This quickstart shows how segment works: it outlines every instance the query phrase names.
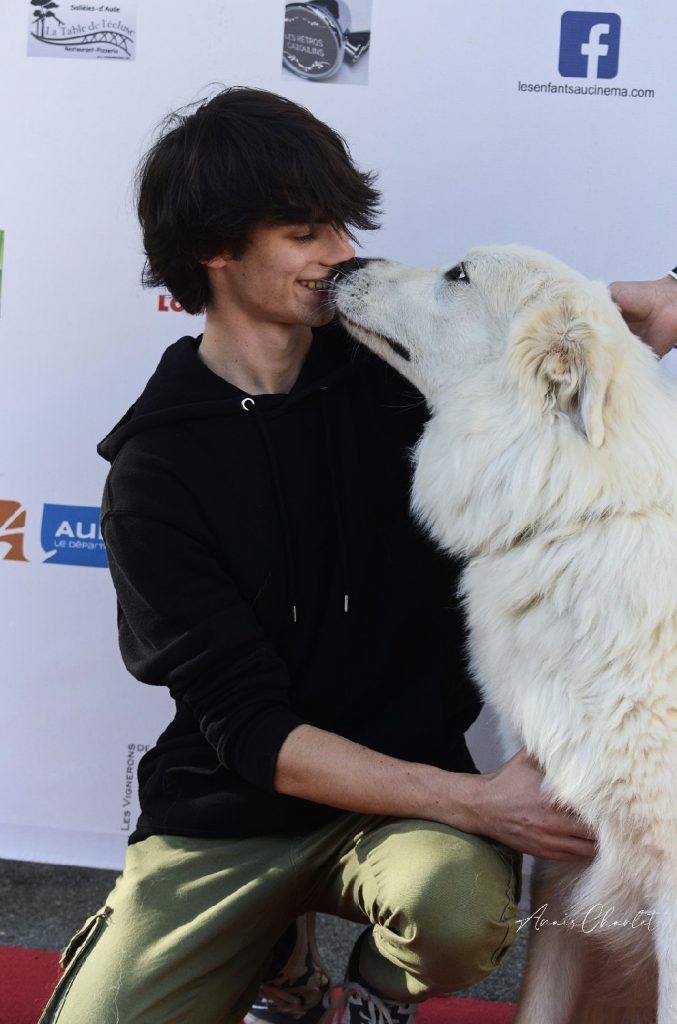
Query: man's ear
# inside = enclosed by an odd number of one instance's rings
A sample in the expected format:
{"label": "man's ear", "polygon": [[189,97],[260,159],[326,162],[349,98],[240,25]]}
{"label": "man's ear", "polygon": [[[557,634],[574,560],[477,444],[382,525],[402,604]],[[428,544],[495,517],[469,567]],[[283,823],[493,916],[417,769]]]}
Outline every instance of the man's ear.
{"label": "man's ear", "polygon": [[232,261],[232,257],[225,255],[221,255],[207,259],[198,259],[198,262],[202,264],[205,267],[211,269],[222,269]]}
{"label": "man's ear", "polygon": [[510,360],[520,390],[531,394],[545,412],[556,412],[567,415],[594,448],[603,445],[605,434],[604,411],[605,399],[612,372],[612,356],[603,339],[604,326],[598,328],[575,308],[571,298],[563,298],[548,305],[527,310],[515,324],[510,343]]}

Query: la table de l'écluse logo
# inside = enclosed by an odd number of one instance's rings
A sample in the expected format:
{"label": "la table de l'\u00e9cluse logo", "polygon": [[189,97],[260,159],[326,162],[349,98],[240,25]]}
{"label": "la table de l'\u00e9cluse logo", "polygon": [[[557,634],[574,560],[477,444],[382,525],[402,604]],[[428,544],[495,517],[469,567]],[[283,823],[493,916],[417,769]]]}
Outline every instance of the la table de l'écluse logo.
{"label": "la table de l'\u00e9cluse logo", "polygon": [[57,2],[53,0],[28,0],[29,12],[28,57],[42,57],[103,59],[129,61],[135,59],[136,11],[136,0],[120,0],[116,3]]}

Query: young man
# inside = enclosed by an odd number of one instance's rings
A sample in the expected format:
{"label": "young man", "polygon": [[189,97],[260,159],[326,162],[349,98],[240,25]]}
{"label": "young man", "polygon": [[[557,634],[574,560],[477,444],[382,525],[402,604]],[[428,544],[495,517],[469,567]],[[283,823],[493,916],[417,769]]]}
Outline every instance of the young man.
{"label": "young man", "polygon": [[480,708],[464,668],[462,618],[454,600],[456,570],[413,525],[408,512],[409,450],[426,417],[420,397],[392,370],[349,342],[332,320],[331,283],[335,268],[354,256],[349,231],[374,227],[378,196],[371,176],[356,170],[340,137],[300,106],[263,91],[233,88],[171,123],[141,165],[138,207],[148,259],[146,283],[164,285],[192,314],[206,310],[204,334],[170,346],[140,398],[99,448],[112,465],[104,494],[102,525],[118,599],[120,644],[127,668],[142,682],[169,687],[177,715],[139,766],[141,813],[122,874],[105,907],[86,924],[65,955],[66,973],[42,1019],[65,1024],[236,1024],[253,1004],[249,1020],[316,1021],[329,994],[306,914],[324,910],[366,925],[348,965],[340,1012],[345,1020],[412,1021],[420,999],[474,983],[500,963],[513,941],[520,851],[573,861],[594,855],[594,838],[568,814],[551,806],[540,791],[541,773],[522,752],[492,775],[478,775],[462,738]]}

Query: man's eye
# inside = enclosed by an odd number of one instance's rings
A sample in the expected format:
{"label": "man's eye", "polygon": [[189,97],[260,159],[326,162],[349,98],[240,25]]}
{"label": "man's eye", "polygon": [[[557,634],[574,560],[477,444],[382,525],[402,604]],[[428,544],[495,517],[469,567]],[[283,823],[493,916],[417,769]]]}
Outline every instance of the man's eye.
{"label": "man's eye", "polygon": [[469,280],[464,263],[459,263],[446,272],[444,276],[446,280],[456,282],[456,281],[465,282],[469,282]]}
{"label": "man's eye", "polygon": [[316,237],[316,233],[310,229],[309,231],[299,234],[295,236],[297,240],[302,241],[308,241],[312,240]]}

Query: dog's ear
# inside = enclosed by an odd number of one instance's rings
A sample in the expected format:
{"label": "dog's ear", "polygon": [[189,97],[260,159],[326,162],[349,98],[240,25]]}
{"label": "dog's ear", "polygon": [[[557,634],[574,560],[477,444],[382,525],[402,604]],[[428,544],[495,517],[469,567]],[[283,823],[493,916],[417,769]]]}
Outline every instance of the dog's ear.
{"label": "dog's ear", "polygon": [[527,310],[515,324],[510,346],[510,359],[513,369],[517,373],[519,386],[532,394],[544,410],[566,414],[594,447],[601,447],[605,438],[604,405],[612,370],[611,356],[601,337],[605,329],[592,324],[588,318],[576,311],[571,299],[563,298],[556,302]]}

